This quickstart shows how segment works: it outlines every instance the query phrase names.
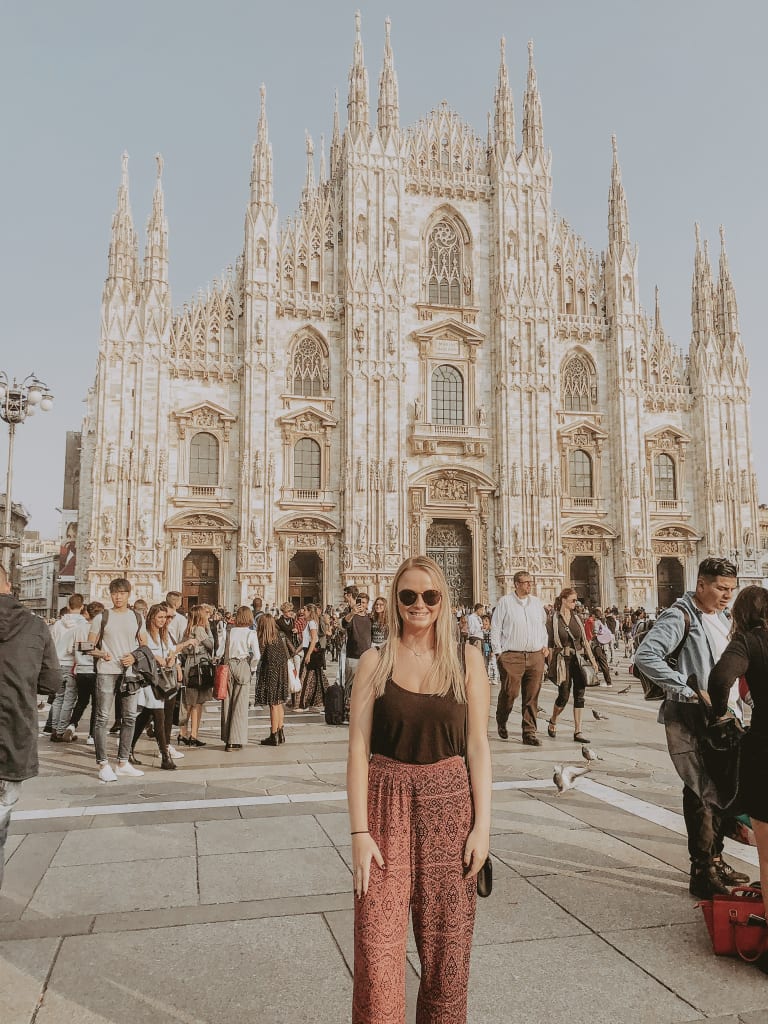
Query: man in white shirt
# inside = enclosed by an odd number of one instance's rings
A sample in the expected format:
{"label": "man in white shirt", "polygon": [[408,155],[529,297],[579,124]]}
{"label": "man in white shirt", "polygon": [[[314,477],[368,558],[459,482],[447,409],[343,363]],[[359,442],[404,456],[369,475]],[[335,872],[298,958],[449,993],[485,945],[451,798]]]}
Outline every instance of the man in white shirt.
{"label": "man in white shirt", "polygon": [[474,605],[474,611],[467,617],[468,637],[468,642],[476,646],[482,647],[483,635],[482,616],[485,612],[485,608],[480,602]]}
{"label": "man in white shirt", "polygon": [[540,746],[541,742],[536,735],[538,698],[543,679],[547,646],[546,612],[542,600],[531,594],[532,582],[529,572],[521,570],[514,575],[514,593],[501,597],[494,611],[491,626],[491,648],[497,659],[501,684],[496,713],[499,738],[508,739],[507,722],[515,700],[522,690],[522,735],[524,745]]}
{"label": "man in white shirt", "polygon": [[172,613],[172,617],[169,617],[166,622],[166,627],[169,635],[174,644],[178,646],[182,641],[187,625],[187,618],[178,610],[182,602],[182,594],[177,591],[171,591],[166,594],[165,603]]}

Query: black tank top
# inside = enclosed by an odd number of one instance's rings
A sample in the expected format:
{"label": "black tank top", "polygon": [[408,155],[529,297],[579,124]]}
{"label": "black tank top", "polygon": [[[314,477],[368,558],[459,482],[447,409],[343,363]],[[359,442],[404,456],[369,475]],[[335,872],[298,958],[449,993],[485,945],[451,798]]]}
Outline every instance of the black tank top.
{"label": "black tank top", "polygon": [[413,692],[397,685],[391,677],[386,683],[384,693],[374,701],[371,737],[371,752],[399,761],[412,764],[430,764],[455,756],[466,757],[466,739],[467,705],[457,703],[452,693],[445,696]]}

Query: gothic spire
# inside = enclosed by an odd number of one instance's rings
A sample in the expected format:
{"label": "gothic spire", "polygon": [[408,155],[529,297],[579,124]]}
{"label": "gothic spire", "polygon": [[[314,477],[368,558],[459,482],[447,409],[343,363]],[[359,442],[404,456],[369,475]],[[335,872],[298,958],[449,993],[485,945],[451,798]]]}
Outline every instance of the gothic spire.
{"label": "gothic spire", "polygon": [[696,244],[692,288],[692,327],[694,344],[706,344],[713,332],[714,320],[714,302],[713,297],[714,289],[709,258],[708,244],[706,241],[702,252],[700,226],[696,222],[695,229]]}
{"label": "gothic spire", "polygon": [[629,222],[627,201],[622,181],[621,171],[618,159],[617,141],[615,133],[612,137],[613,161],[609,197],[609,217],[608,221],[609,247],[617,249],[629,243]]}
{"label": "gothic spire", "polygon": [[108,281],[115,282],[119,280],[136,284],[138,275],[138,244],[130,207],[128,183],[128,152],[122,154],[122,166],[121,181],[117,195],[117,205],[112,222],[108,261]]}
{"label": "gothic spire", "polygon": [[514,151],[515,145],[515,128],[513,99],[509,81],[505,55],[505,38],[502,36],[500,43],[500,60],[497,84],[494,96],[494,129],[496,143],[503,152]]}
{"label": "gothic spire", "polygon": [[331,177],[335,174],[341,151],[341,142],[339,112],[338,99],[338,88],[334,93],[334,102],[333,125],[330,152],[330,161]]}
{"label": "gothic spire", "polygon": [[257,205],[272,204],[273,193],[272,148],[268,140],[268,132],[266,112],[266,89],[263,83],[260,89],[260,113],[257,130],[257,139],[253,148],[253,154],[251,180],[251,203]]}
{"label": "gothic spire", "polygon": [[144,270],[143,279],[145,288],[151,284],[156,284],[167,289],[168,282],[168,227],[164,209],[164,197],[162,185],[163,159],[159,152],[155,157],[157,165],[157,175],[153,198],[152,210],[147,225],[147,238],[144,259]]}
{"label": "gothic spire", "polygon": [[721,245],[719,265],[719,276],[717,284],[717,295],[716,304],[718,334],[723,345],[736,341],[740,336],[738,313],[735,290],[731,276],[725,243],[725,230],[721,224],[720,231]]}
{"label": "gothic spire", "polygon": [[368,77],[364,62],[364,56],[360,30],[361,20],[360,12],[355,12],[355,39],[353,55],[353,62],[349,72],[348,113],[348,127],[353,134],[369,128],[369,102]]}
{"label": "gothic spire", "polygon": [[383,66],[379,81],[379,87],[377,121],[378,129],[382,138],[399,127],[399,106],[397,77],[394,68],[390,34],[391,26],[390,18],[385,18],[385,45]]}
{"label": "gothic spire", "polygon": [[327,178],[326,161],[325,136],[321,133],[320,140],[320,152],[319,175],[319,179],[320,183],[324,182]]}
{"label": "gothic spire", "polygon": [[654,329],[657,335],[661,338],[664,334],[663,329],[660,309],[659,290],[658,285],[655,288],[655,300],[654,323]]}
{"label": "gothic spire", "polygon": [[532,154],[539,152],[543,153],[544,146],[542,105],[538,87],[533,55],[533,41],[529,41],[528,46],[529,59],[528,68],[527,86],[524,98],[523,147]]}
{"label": "gothic spire", "polygon": [[306,157],[306,166],[305,193],[308,194],[313,190],[315,185],[314,174],[314,146],[312,138],[308,131],[305,131]]}

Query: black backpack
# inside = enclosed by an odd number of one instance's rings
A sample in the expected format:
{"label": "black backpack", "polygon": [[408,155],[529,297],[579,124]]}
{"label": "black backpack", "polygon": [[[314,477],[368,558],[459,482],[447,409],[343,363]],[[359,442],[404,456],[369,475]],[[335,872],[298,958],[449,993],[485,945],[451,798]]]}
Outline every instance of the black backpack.
{"label": "black backpack", "polygon": [[[666,695],[664,689],[657,683],[645,676],[637,666],[636,661],[632,663],[632,673],[641,683],[646,701],[660,701],[665,699]],[[682,613],[684,620],[684,630],[682,638],[676,648],[664,659],[671,669],[676,670],[680,653],[686,642],[691,628],[691,620],[688,611],[680,605],[673,605]],[[636,653],[651,632],[656,620],[653,620],[641,635],[637,642]]]}
{"label": "black backpack", "polygon": [[335,683],[325,688],[324,699],[324,704],[325,722],[329,725],[343,725],[344,721],[344,691],[340,685]]}

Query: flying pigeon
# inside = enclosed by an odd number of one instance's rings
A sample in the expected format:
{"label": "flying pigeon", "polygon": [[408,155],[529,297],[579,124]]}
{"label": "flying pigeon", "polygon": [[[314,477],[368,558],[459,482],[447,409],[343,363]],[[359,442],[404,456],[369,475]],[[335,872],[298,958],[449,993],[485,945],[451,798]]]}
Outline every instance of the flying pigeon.
{"label": "flying pigeon", "polygon": [[609,716],[601,714],[598,710],[593,708],[592,711],[593,718],[598,721],[605,720],[609,720]]}
{"label": "flying pigeon", "polygon": [[628,684],[627,686],[622,689],[617,691],[617,694],[621,695],[624,694],[628,693],[631,689],[631,684]]}
{"label": "flying pigeon", "polygon": [[586,745],[583,745],[581,749],[582,756],[584,757],[587,762],[590,762],[603,759],[597,752],[590,748]]}
{"label": "flying pigeon", "polygon": [[574,780],[580,776],[585,774],[591,770],[590,764],[580,767],[569,765],[564,767],[559,764],[554,767],[553,781],[558,789],[558,796],[574,787]]}

